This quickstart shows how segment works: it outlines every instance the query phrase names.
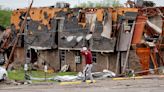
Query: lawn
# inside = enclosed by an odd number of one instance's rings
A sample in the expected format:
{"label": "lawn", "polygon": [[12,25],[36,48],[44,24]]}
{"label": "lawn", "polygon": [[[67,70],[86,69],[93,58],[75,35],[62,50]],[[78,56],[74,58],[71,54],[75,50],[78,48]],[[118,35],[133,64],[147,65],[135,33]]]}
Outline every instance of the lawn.
{"label": "lawn", "polygon": [[[8,71],[8,75],[9,79],[14,80],[25,80],[24,77],[25,73],[23,69],[18,70]],[[50,72],[49,74],[49,71],[46,75],[47,78],[50,78],[56,76],[60,75],[58,76],[71,75],[75,75],[78,73],[76,72],[62,72],[54,73]],[[32,77],[39,78],[45,78],[45,72],[40,70],[36,70],[38,71],[28,71],[28,74],[32,75]]]}

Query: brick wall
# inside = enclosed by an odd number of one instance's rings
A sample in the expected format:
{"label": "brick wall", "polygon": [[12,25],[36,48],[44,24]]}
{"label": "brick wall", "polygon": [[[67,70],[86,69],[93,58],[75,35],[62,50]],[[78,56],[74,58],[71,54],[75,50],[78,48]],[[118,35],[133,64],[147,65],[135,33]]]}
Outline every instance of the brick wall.
{"label": "brick wall", "polygon": [[45,60],[46,62],[47,63],[48,63],[50,67],[51,67],[56,71],[60,70],[60,64],[58,56],[58,51],[56,50],[42,50],[44,51],[39,51],[40,55],[39,54],[38,61],[39,65],[41,65]]}
{"label": "brick wall", "polygon": [[70,66],[69,70],[73,72],[77,71],[76,70],[75,56],[75,53],[72,51],[66,51],[66,64],[70,65]]}
{"label": "brick wall", "polygon": [[[94,72],[103,71],[103,69],[108,69],[114,72],[115,72],[116,68],[117,53],[112,53],[108,54],[102,53],[104,54],[100,53],[97,53],[97,62],[93,64],[93,66],[92,71]],[[40,55],[38,58],[39,65],[40,64],[42,64],[45,59],[47,63],[56,71],[60,70],[61,64],[59,63],[61,63],[59,59],[58,52],[58,50],[42,50],[44,51],[39,51]],[[70,66],[69,70],[72,71],[76,71],[78,72],[83,70],[83,68],[85,61],[86,60],[82,59],[82,62],[77,64],[75,61],[75,52],[77,51],[66,51],[66,63],[64,64],[69,64]],[[136,55],[135,50],[131,50],[129,56],[129,62],[128,64],[130,69],[132,69],[136,71],[140,71],[141,69],[141,67],[138,56]],[[14,67],[18,67],[17,68],[24,64],[24,49],[22,48],[17,48],[14,54],[14,60],[15,62],[13,63]],[[127,55],[125,54],[127,53],[123,53],[124,54],[123,56]],[[124,59],[126,58],[124,57],[123,57]],[[122,62],[123,64],[123,61]]]}
{"label": "brick wall", "polygon": [[23,65],[24,65],[25,61],[24,57],[25,58],[24,52],[24,48],[18,48],[20,47],[16,48],[14,54],[14,58],[13,58],[14,60],[13,64],[12,64],[15,70],[16,69],[17,69]]}

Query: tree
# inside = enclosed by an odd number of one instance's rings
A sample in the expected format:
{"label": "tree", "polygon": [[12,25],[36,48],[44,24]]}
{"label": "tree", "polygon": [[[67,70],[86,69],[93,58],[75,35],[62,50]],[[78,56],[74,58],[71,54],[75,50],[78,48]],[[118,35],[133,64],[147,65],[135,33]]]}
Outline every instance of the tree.
{"label": "tree", "polygon": [[117,7],[122,6],[119,2],[118,0],[117,1],[115,0],[112,5],[113,7]]}
{"label": "tree", "polygon": [[96,8],[105,7],[117,7],[121,5],[118,0],[117,1],[115,0],[104,0],[101,2],[94,2],[90,1],[82,3],[78,5],[75,5],[75,7],[83,7],[84,8],[89,7],[93,8],[98,7]]}
{"label": "tree", "polygon": [[94,7],[96,3],[94,3],[90,1],[87,2],[87,7]]}
{"label": "tree", "polygon": [[1,15],[0,20],[0,24],[3,28],[4,27],[10,26],[10,19],[12,12],[11,10],[0,10],[0,17]]}
{"label": "tree", "polygon": [[87,4],[86,3],[82,3],[82,4],[76,6],[81,7],[82,7],[86,8],[87,6]]}
{"label": "tree", "polygon": [[103,6],[99,3],[97,3],[96,2],[95,7],[99,8]]}

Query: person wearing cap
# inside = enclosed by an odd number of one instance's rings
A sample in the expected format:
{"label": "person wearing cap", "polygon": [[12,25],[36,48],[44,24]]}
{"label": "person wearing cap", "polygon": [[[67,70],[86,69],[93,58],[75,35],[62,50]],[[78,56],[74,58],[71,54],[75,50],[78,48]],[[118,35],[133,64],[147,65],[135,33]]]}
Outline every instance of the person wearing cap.
{"label": "person wearing cap", "polygon": [[84,79],[83,77],[83,82],[87,81],[86,80],[86,75],[88,71],[88,73],[89,77],[91,81],[92,84],[93,82],[93,77],[91,73],[92,65],[93,67],[92,62],[92,54],[89,48],[88,50],[87,47],[83,47],[81,51],[81,54],[84,55],[85,59],[85,63],[86,65],[83,71]]}

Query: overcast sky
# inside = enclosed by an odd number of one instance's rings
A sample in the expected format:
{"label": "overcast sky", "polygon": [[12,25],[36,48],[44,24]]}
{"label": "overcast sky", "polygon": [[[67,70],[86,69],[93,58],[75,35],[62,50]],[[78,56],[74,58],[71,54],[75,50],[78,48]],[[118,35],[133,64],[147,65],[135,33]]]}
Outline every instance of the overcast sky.
{"label": "overcast sky", "polygon": [[[72,7],[80,2],[95,1],[93,2],[98,1],[96,2],[101,1],[103,0],[34,0],[33,6],[35,7],[50,6],[55,5],[55,2],[59,1],[63,1],[68,2],[71,4],[71,8]],[[27,7],[29,5],[29,1],[32,1],[30,0],[0,0],[0,6],[2,6],[4,8],[12,8],[10,9],[22,8]],[[151,0],[153,1],[159,6],[164,6],[164,0]],[[126,0],[118,0],[122,3],[125,3]]]}

